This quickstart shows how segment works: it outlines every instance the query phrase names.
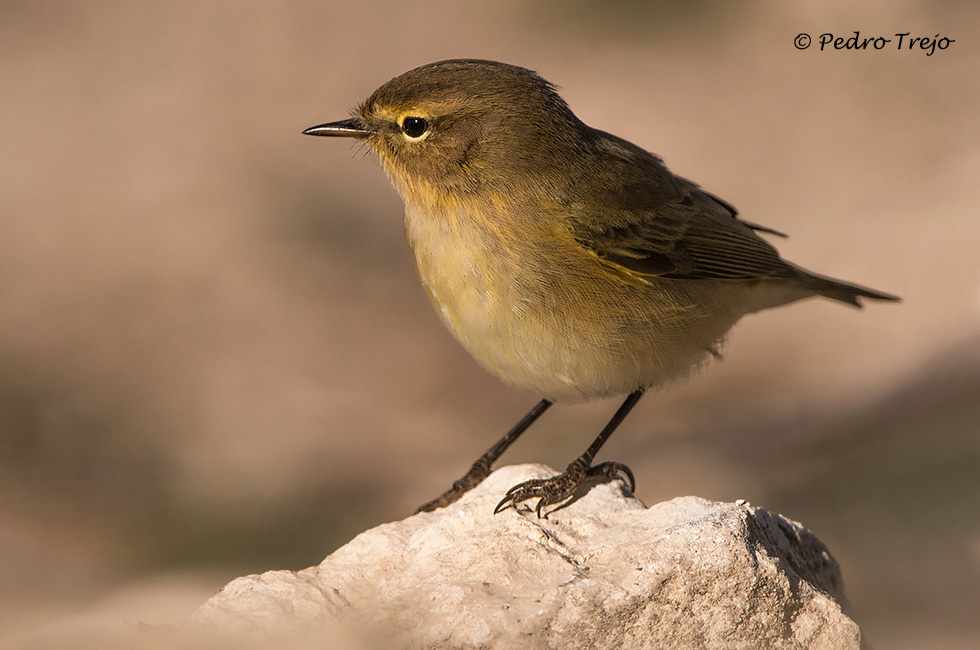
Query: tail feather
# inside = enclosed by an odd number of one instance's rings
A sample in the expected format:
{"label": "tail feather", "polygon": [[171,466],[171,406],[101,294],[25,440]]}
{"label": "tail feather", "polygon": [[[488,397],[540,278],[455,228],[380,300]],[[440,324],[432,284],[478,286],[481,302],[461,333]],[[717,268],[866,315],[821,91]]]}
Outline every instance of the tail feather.
{"label": "tail feather", "polygon": [[862,298],[875,300],[899,302],[901,298],[891,294],[870,289],[856,284],[845,282],[828,277],[805,271],[806,286],[819,295],[846,303],[859,308],[863,307]]}

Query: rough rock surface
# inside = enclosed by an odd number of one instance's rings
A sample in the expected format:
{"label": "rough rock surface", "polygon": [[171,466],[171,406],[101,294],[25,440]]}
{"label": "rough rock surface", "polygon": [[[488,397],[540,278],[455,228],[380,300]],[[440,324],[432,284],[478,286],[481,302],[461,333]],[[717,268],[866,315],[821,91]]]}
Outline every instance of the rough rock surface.
{"label": "rough rock surface", "polygon": [[544,520],[525,509],[491,513],[507,488],[525,479],[551,475],[553,470],[535,465],[503,467],[455,505],[432,513],[423,513],[364,532],[316,566],[298,572],[276,571],[236,579],[201,607],[188,622],[185,631],[275,639],[298,633],[336,647],[474,648],[592,648],[624,650],[636,648],[796,648],[859,649],[860,629],[842,610],[844,600],[840,570],[824,545],[803,526],[760,508],[683,497],[649,507],[626,495],[620,482],[597,485]]}

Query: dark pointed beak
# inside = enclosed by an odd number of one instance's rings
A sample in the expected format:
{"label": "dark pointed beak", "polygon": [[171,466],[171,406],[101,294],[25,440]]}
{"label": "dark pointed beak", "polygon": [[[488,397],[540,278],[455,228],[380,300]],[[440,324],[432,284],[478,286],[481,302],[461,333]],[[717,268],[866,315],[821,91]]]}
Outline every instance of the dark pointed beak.
{"label": "dark pointed beak", "polygon": [[365,127],[361,121],[356,118],[333,122],[311,127],[303,131],[303,134],[318,136],[347,137],[360,138],[366,137],[372,132]]}

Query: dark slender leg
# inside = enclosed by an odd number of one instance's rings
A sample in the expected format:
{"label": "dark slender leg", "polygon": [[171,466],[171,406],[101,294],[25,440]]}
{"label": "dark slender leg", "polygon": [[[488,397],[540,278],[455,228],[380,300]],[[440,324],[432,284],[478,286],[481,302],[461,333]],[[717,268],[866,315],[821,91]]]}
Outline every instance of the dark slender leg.
{"label": "dark slender leg", "polygon": [[511,488],[495,509],[495,514],[512,504],[516,505],[525,500],[536,497],[540,498],[536,508],[537,515],[540,519],[544,507],[562,502],[573,495],[578,487],[587,480],[597,477],[601,477],[610,480],[617,478],[621,473],[628,479],[631,490],[635,489],[635,481],[631,471],[626,465],[616,462],[605,462],[592,467],[592,461],[599,450],[627,415],[643,394],[644,388],[630,394],[590,446],[583,454],[567,466],[564,472],[548,479],[533,479],[519,484]]}
{"label": "dark slender leg", "polygon": [[494,462],[554,403],[549,400],[542,399],[509,431],[472,465],[469,471],[461,478],[454,482],[453,486],[438,498],[424,504],[417,509],[416,513],[432,511],[438,508],[446,506],[458,500],[461,496],[484,480],[490,473]]}

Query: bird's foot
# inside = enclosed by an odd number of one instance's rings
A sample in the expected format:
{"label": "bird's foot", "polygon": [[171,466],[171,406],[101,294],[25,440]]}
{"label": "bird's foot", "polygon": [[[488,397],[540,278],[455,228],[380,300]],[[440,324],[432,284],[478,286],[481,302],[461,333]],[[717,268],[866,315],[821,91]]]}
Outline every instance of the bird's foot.
{"label": "bird's foot", "polygon": [[422,505],[416,510],[415,514],[422,512],[430,512],[449,505],[460,499],[461,496],[481,483],[491,472],[491,465],[484,457],[476,461],[465,475],[453,483],[452,487],[438,497]]}
{"label": "bird's foot", "polygon": [[523,501],[537,497],[536,513],[539,518],[543,517],[543,509],[548,506],[563,502],[574,495],[579,486],[589,481],[600,479],[608,482],[621,477],[628,482],[631,491],[635,490],[635,479],[630,469],[625,464],[611,461],[588,467],[586,459],[580,458],[572,462],[562,473],[547,479],[532,479],[516,485],[510,489],[496,507],[493,514],[499,513],[509,505],[516,506]]}

